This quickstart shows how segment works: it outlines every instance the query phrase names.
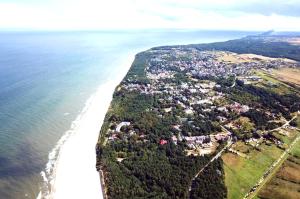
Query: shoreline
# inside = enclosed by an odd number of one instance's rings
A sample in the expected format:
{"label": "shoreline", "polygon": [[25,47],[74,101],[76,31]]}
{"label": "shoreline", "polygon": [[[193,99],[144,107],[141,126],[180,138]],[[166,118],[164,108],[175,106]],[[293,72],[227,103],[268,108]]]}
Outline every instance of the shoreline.
{"label": "shoreline", "polygon": [[107,199],[108,198],[107,195],[105,183],[103,170],[101,169],[98,171],[101,185],[102,197],[103,199]]}
{"label": "shoreline", "polygon": [[100,177],[101,173],[96,170],[96,156],[95,147],[98,141],[99,133],[107,111],[110,105],[113,95],[115,89],[125,76],[134,60],[136,53],[129,53],[126,57],[126,59],[120,60],[117,74],[110,80],[100,85],[97,90],[87,101],[85,106],[82,111],[72,123],[71,128],[62,137],[57,144],[49,154],[49,160],[47,164],[46,170],[41,173],[45,185],[37,198],[58,199],[73,198],[96,198],[104,198],[105,188],[103,181],[104,179]]}

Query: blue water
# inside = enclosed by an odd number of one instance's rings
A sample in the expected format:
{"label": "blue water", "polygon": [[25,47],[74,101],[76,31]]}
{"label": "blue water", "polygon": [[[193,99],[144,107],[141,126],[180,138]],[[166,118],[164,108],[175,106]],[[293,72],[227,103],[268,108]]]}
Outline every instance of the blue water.
{"label": "blue water", "polygon": [[69,129],[72,122],[80,112],[86,101],[96,90],[98,86],[114,76],[120,66],[117,61],[126,57],[130,53],[160,45],[200,43],[206,43],[216,41],[221,41],[240,37],[254,33],[242,32],[182,31],[153,31],[151,32],[4,32],[0,33],[0,198],[8,199],[13,198],[36,198],[42,181],[40,173],[45,167],[48,159],[48,154],[62,135]]}

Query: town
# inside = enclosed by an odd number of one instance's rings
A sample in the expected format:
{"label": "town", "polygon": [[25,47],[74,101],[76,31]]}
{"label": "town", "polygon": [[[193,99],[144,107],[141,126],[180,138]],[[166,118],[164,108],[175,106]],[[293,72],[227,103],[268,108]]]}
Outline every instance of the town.
{"label": "town", "polygon": [[[176,145],[178,141],[186,143],[186,154],[195,156],[209,154],[215,152],[219,144],[229,139],[235,140],[241,139],[247,144],[251,144],[256,146],[263,141],[272,141],[280,147],[283,143],[269,133],[262,131],[258,134],[258,129],[253,122],[246,116],[249,111],[256,109],[256,107],[251,107],[248,103],[243,104],[234,100],[230,93],[223,91],[227,88],[231,88],[235,87],[237,83],[245,85],[250,85],[264,82],[263,78],[255,74],[255,71],[263,71],[267,74],[270,70],[285,67],[296,68],[298,63],[290,60],[277,58],[269,58],[261,56],[249,55],[239,55],[234,53],[221,51],[199,51],[193,48],[185,48],[176,47],[169,49],[149,50],[147,53],[149,57],[144,70],[147,81],[137,81],[136,76],[131,76],[124,80],[117,89],[117,92],[136,92],[148,96],[155,96],[157,100],[157,105],[147,108],[146,112],[151,112],[161,119],[172,115],[177,118],[170,127],[170,139],[161,138],[157,144],[164,145],[171,141]],[[139,142],[148,142],[147,136],[147,132],[140,132],[135,127],[135,121],[115,121],[111,123],[107,133],[107,141],[112,142],[119,140],[124,141],[133,136]],[[285,117],[278,111],[265,110],[268,115],[269,122],[276,121],[278,124],[287,122]],[[242,154],[231,148],[230,151],[237,154]],[[237,136],[237,134],[244,134],[246,131],[247,135]],[[218,79],[227,80],[227,82],[218,81]]]}
{"label": "town", "polygon": [[[271,50],[275,44],[251,38],[247,38],[237,41],[244,44],[238,45],[236,40],[229,44],[224,43],[197,45],[157,47],[137,54],[131,68],[120,84],[116,87],[111,104],[102,126],[97,147],[97,168],[108,185],[107,194],[113,198],[122,195],[122,198],[134,196],[166,198],[250,198],[258,194],[274,194],[265,187],[266,182],[288,158],[298,158],[290,155],[297,146],[297,142],[300,138],[300,120],[299,116],[300,104],[299,79],[300,69],[299,62],[286,58],[291,56],[280,55]],[[242,48],[250,42],[263,48]],[[261,192],[262,187],[268,192]],[[274,186],[278,184],[275,179]]]}

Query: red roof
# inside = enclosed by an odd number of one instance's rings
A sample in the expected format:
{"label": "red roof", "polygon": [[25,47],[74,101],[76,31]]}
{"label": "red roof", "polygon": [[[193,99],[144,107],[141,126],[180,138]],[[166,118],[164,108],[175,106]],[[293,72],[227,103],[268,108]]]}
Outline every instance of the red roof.
{"label": "red roof", "polygon": [[161,139],[159,143],[160,145],[164,145],[167,144],[167,141],[163,139]]}

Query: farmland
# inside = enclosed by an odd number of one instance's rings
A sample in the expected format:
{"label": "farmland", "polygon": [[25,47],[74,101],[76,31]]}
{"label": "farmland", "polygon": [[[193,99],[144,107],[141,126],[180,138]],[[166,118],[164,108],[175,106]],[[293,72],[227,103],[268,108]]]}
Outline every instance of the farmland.
{"label": "farmland", "polygon": [[266,169],[280,156],[282,150],[278,149],[275,145],[268,146],[264,144],[260,146],[261,152],[258,151],[252,148],[248,154],[249,158],[245,158],[231,153],[225,153],[222,157],[224,162],[225,176],[225,182],[228,189],[228,198],[242,198],[260,178],[263,174]]}
{"label": "farmland", "polygon": [[[258,196],[261,198],[270,199],[293,199],[300,198],[300,194],[298,190],[300,189],[300,158],[295,156],[291,155],[284,163],[273,178],[267,183],[261,191],[260,191]],[[297,150],[299,150],[299,143],[298,145]]]}
{"label": "farmland", "polygon": [[300,71],[299,69],[291,68],[281,68],[283,69],[273,70],[274,75],[281,80],[285,82],[291,83],[295,84],[299,86],[300,84]]}

